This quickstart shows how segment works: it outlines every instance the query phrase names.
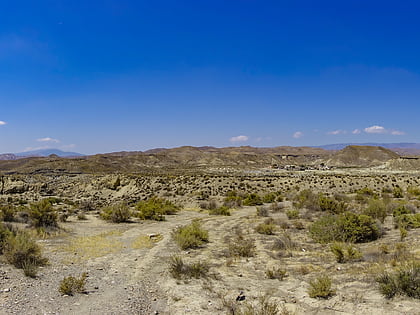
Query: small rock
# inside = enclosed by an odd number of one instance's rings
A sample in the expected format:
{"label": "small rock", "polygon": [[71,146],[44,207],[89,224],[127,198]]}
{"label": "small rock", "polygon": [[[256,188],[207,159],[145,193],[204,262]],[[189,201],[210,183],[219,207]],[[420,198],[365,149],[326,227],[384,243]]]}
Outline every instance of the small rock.
{"label": "small rock", "polygon": [[12,290],[9,288],[7,288],[2,291],[4,292],[9,292]]}

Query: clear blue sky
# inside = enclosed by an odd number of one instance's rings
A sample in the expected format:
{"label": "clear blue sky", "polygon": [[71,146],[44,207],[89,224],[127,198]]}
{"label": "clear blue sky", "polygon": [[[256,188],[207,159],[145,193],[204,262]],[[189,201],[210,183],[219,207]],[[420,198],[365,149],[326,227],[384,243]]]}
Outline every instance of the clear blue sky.
{"label": "clear blue sky", "polygon": [[304,145],[350,142],[420,142],[420,1],[336,1],[193,0],[153,1],[104,0],[100,1],[56,0],[18,1],[0,1],[0,152],[17,152],[39,147],[53,147],[84,153],[150,149],[154,147],[251,145],[255,146]]}

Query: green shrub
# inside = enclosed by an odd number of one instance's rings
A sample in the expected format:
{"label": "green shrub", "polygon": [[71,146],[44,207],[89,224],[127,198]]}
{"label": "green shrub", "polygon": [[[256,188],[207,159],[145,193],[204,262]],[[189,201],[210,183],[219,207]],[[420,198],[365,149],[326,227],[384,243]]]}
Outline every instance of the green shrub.
{"label": "green shrub", "polygon": [[354,261],[358,260],[362,258],[362,255],[360,251],[351,244],[347,244],[336,242],[330,246],[330,251],[334,254],[338,263],[344,263],[350,261]]}
{"label": "green shrub", "polygon": [[274,193],[269,193],[265,194],[262,198],[263,203],[272,203],[276,201],[277,195]]}
{"label": "green shrub", "polygon": [[376,277],[376,281],[379,285],[379,289],[382,294],[387,298],[391,298],[398,294],[408,296],[413,298],[420,299],[420,262],[412,262],[406,264],[402,266],[392,273],[386,272],[381,273]]}
{"label": "green shrub", "polygon": [[248,206],[253,206],[262,205],[263,203],[262,199],[261,198],[258,194],[254,193],[249,193],[243,201],[243,205]]}
{"label": "green shrub", "polygon": [[394,218],[394,220],[397,226],[399,227],[403,227],[407,229],[412,228],[420,228],[420,213],[415,213],[417,214],[403,214],[399,216]]}
{"label": "green shrub", "polygon": [[310,285],[308,292],[309,296],[312,298],[322,298],[326,299],[334,295],[335,291],[331,288],[332,283],[331,282],[331,278],[326,275],[322,275],[317,278],[310,281],[309,285]]}
{"label": "green shrub", "polygon": [[419,187],[411,186],[407,188],[407,193],[408,193],[413,196],[418,197],[420,196],[420,189]]}
{"label": "green shrub", "polygon": [[57,217],[57,212],[54,210],[52,205],[48,199],[44,199],[36,203],[31,203],[29,211],[29,217],[31,221],[31,225],[37,228],[58,228]]}
{"label": "green shrub", "polygon": [[82,273],[80,277],[78,278],[71,276],[66,277],[61,280],[59,288],[59,292],[65,295],[72,295],[75,293],[83,293],[85,290],[86,281],[87,277],[87,273]]}
{"label": "green shrub", "polygon": [[110,221],[116,223],[128,222],[130,218],[131,214],[131,212],[127,204],[123,203],[120,203],[112,205],[103,208],[100,213],[101,218],[107,221]]}
{"label": "green shrub", "polygon": [[229,207],[230,208],[241,207],[242,205],[242,196],[239,195],[237,191],[232,190],[227,192],[225,197],[224,200],[224,205]]}
{"label": "green shrub", "polygon": [[159,221],[165,221],[165,215],[169,215],[174,214],[179,210],[179,207],[168,200],[156,197],[152,197],[146,201],[141,201],[135,206],[138,211],[137,215],[140,219],[145,220],[147,219]]}
{"label": "green shrub", "polygon": [[225,206],[222,206],[217,208],[209,210],[209,214],[212,215],[220,215],[229,216],[231,215],[229,207]]}
{"label": "green shrub", "polygon": [[271,223],[260,223],[256,228],[256,232],[260,234],[271,235],[273,235],[275,230],[275,225]]}
{"label": "green shrub", "polygon": [[203,244],[209,242],[208,235],[208,231],[203,229],[198,221],[195,220],[190,224],[180,227],[175,230],[172,235],[177,244],[184,250],[190,248],[198,248]]}
{"label": "green shrub", "polygon": [[318,195],[314,194],[311,190],[307,189],[300,191],[296,196],[295,196],[293,205],[299,209],[307,208],[306,209],[314,211],[320,211],[318,199]]}
{"label": "green shrub", "polygon": [[17,211],[15,206],[13,205],[3,205],[1,206],[0,207],[0,220],[2,220],[6,222],[13,222],[15,218],[14,217]]}
{"label": "green shrub", "polygon": [[0,254],[4,253],[3,252],[4,247],[6,244],[7,239],[14,234],[11,226],[4,224],[0,222]]}
{"label": "green shrub", "polygon": [[361,214],[357,214],[350,212],[346,212],[339,215],[325,215],[313,223],[310,228],[311,237],[316,241],[322,243],[327,243],[335,241],[348,242],[369,242],[378,239],[381,235],[380,230],[378,225],[372,217]]}
{"label": "green shrub", "polygon": [[393,218],[398,217],[404,214],[411,214],[411,211],[404,205],[400,205],[393,209],[392,214],[393,212]]}
{"label": "green shrub", "polygon": [[322,194],[318,194],[318,205],[320,210],[323,211],[329,212],[333,214],[339,214],[345,212],[347,209],[347,204],[343,201],[338,201],[334,199],[330,198],[327,197]]}
{"label": "green shrub", "polygon": [[395,187],[393,190],[393,197],[396,198],[402,198],[404,197],[403,192],[403,190],[399,187]]}
{"label": "green shrub", "polygon": [[288,210],[287,209],[286,214],[288,218],[289,219],[293,220],[294,219],[298,219],[300,215],[300,214],[298,210]]}
{"label": "green shrub", "polygon": [[208,276],[209,269],[209,265],[204,262],[197,262],[189,264],[185,263],[183,259],[179,256],[171,256],[169,266],[169,271],[172,276],[176,279],[191,278],[204,278]]}
{"label": "green shrub", "polygon": [[381,200],[373,199],[371,199],[368,204],[367,208],[363,210],[363,214],[367,215],[375,219],[378,219],[383,224],[387,215],[387,211],[385,203]]}
{"label": "green shrub", "polygon": [[33,240],[27,232],[23,231],[19,231],[15,234],[11,233],[6,237],[3,247],[3,253],[8,263],[9,263],[20,269],[32,270],[31,274],[34,274],[33,268],[34,269],[38,266],[44,265],[48,262],[46,258],[42,257],[41,250],[40,246]]}

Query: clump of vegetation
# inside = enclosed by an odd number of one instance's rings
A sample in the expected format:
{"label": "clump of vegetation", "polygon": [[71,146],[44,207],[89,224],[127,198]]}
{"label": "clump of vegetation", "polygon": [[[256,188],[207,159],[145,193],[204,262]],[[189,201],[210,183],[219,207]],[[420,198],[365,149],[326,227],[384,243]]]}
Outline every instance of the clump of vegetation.
{"label": "clump of vegetation", "polygon": [[266,272],[266,276],[270,279],[277,279],[281,281],[287,276],[287,273],[285,269],[281,268],[273,268],[271,269],[267,269]]}
{"label": "clump of vegetation", "polygon": [[243,198],[237,191],[233,190],[227,192],[225,197],[224,200],[224,205],[230,208],[234,208],[241,207]]}
{"label": "clump of vegetation", "polygon": [[15,215],[17,211],[16,207],[13,205],[9,204],[7,205],[1,205],[0,208],[0,220],[7,222],[13,222],[15,219]]}
{"label": "clump of vegetation", "polygon": [[394,218],[395,224],[398,227],[402,227],[406,229],[415,228],[420,228],[420,213],[415,213],[417,214],[403,214]]}
{"label": "clump of vegetation", "polygon": [[284,232],[284,233],[275,239],[273,244],[272,247],[273,250],[286,250],[290,251],[296,248],[296,244],[295,243],[292,239],[290,234],[286,232]]}
{"label": "clump of vegetation", "polygon": [[255,229],[257,233],[262,234],[269,235],[273,235],[276,227],[274,223],[273,225],[273,221],[268,219],[265,222],[258,225],[257,225],[256,229]]}
{"label": "clump of vegetation", "polygon": [[171,201],[161,198],[156,197],[152,197],[146,201],[141,201],[135,206],[138,211],[137,215],[140,219],[144,220],[148,219],[150,220],[163,221],[165,220],[165,215],[169,215],[174,214],[179,210],[179,206],[175,205]]}
{"label": "clump of vegetation", "polygon": [[257,216],[266,217],[270,216],[269,215],[269,208],[264,206],[260,206],[262,207],[257,207],[257,211],[256,212]]}
{"label": "clump of vegetation", "polygon": [[334,254],[338,263],[344,263],[350,261],[356,261],[361,259],[362,255],[360,251],[355,247],[351,244],[347,244],[336,242],[330,246],[330,251]]}
{"label": "clump of vegetation", "polygon": [[172,235],[176,243],[184,250],[190,248],[197,248],[209,241],[208,235],[208,231],[202,228],[200,222],[195,219],[192,223],[178,228],[174,231]]}
{"label": "clump of vegetation", "polygon": [[208,201],[204,201],[200,203],[200,208],[206,210],[213,210],[217,208],[218,206],[217,202],[215,201],[217,200],[210,200]]}
{"label": "clump of vegetation", "polygon": [[217,208],[209,210],[209,214],[212,215],[220,215],[229,216],[231,215],[229,207],[225,206],[222,206]]}
{"label": "clump of vegetation", "polygon": [[326,299],[334,295],[335,293],[331,286],[332,286],[332,282],[330,277],[326,275],[321,275],[315,279],[311,280],[309,284],[310,286],[308,292],[308,293],[311,298],[322,298]]}
{"label": "clump of vegetation", "polygon": [[322,243],[327,243],[335,241],[348,242],[354,242],[359,243],[372,241],[378,239],[381,235],[380,229],[377,222],[371,217],[366,215],[349,212],[338,215],[325,215],[313,223],[310,228],[310,234],[315,241]]}
{"label": "clump of vegetation", "polygon": [[243,201],[243,205],[248,206],[253,206],[262,205],[263,203],[262,199],[258,194],[254,193],[249,193]]}
{"label": "clump of vegetation", "polygon": [[347,209],[347,205],[345,201],[338,201],[332,198],[329,198],[322,194],[318,194],[318,204],[319,208],[321,211],[325,211],[334,214],[339,214],[345,212]]}
{"label": "clump of vegetation", "polygon": [[128,222],[130,218],[131,214],[131,212],[127,204],[123,203],[120,203],[112,205],[103,208],[100,213],[101,218],[107,221],[110,221],[116,223]]}
{"label": "clump of vegetation", "polygon": [[414,298],[420,299],[420,262],[411,262],[402,266],[392,273],[388,272],[384,272],[380,274],[376,277],[376,281],[379,285],[379,289],[382,294],[387,298],[391,298],[397,295],[403,295]]}
{"label": "clump of vegetation", "polygon": [[288,210],[287,209],[286,214],[288,218],[288,219],[292,220],[297,219],[299,218],[300,214],[298,210],[292,209],[294,210]]}
{"label": "clump of vegetation", "polygon": [[231,238],[228,244],[228,255],[231,257],[251,257],[255,255],[255,251],[256,247],[253,239],[249,238],[247,238],[241,233],[236,233],[235,237]]}
{"label": "clump of vegetation", "polygon": [[370,199],[367,208],[363,210],[363,214],[367,215],[375,219],[378,219],[383,224],[388,213],[387,212],[387,208],[383,200],[374,199]]}
{"label": "clump of vegetation", "polygon": [[31,225],[37,228],[57,228],[58,226],[57,218],[57,213],[54,209],[51,203],[47,198],[38,202],[30,204],[29,215]]}
{"label": "clump of vegetation", "polygon": [[278,197],[276,193],[269,193],[265,194],[262,198],[263,203],[272,203],[276,201]]}
{"label": "clump of vegetation", "polygon": [[17,268],[24,270],[25,275],[32,277],[36,276],[37,267],[45,265],[48,261],[46,258],[42,257],[41,250],[40,246],[36,242],[26,231],[13,231],[9,230],[9,232],[5,232],[6,236],[2,243],[3,253],[8,263],[12,264]]}
{"label": "clump of vegetation", "polygon": [[393,192],[393,197],[396,198],[402,198],[404,197],[403,190],[399,187],[398,186],[394,188],[392,194]]}
{"label": "clump of vegetation", "polygon": [[59,288],[59,292],[65,295],[74,295],[74,293],[83,293],[85,290],[86,281],[87,277],[87,273],[83,272],[78,278],[73,276],[69,276],[65,277],[61,280]]}
{"label": "clump of vegetation", "polygon": [[244,315],[276,315],[280,314],[281,309],[280,311],[279,305],[278,303],[274,301],[270,301],[270,297],[267,295],[264,295],[260,296],[257,303],[256,304],[248,303],[250,302],[245,303],[242,307],[234,310],[233,314]]}
{"label": "clump of vegetation", "polygon": [[181,256],[171,256],[169,264],[169,271],[172,276],[176,279],[191,278],[204,278],[208,276],[209,269],[209,265],[207,263],[199,261],[200,262],[196,262],[189,264],[185,263]]}

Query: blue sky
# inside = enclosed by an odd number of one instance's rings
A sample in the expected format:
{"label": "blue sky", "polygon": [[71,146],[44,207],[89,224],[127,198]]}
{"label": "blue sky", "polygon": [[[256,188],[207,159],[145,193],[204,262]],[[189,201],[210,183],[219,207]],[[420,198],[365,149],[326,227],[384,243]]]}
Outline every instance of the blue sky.
{"label": "blue sky", "polygon": [[33,148],[52,147],[85,153],[91,153],[195,145],[229,146],[236,145],[269,146],[290,145],[294,146],[349,142],[420,142],[420,25],[418,1],[314,1],[212,0],[192,1],[172,0],[151,1],[105,0],[101,1],[55,0],[21,1],[0,1],[0,152],[19,152]]}

